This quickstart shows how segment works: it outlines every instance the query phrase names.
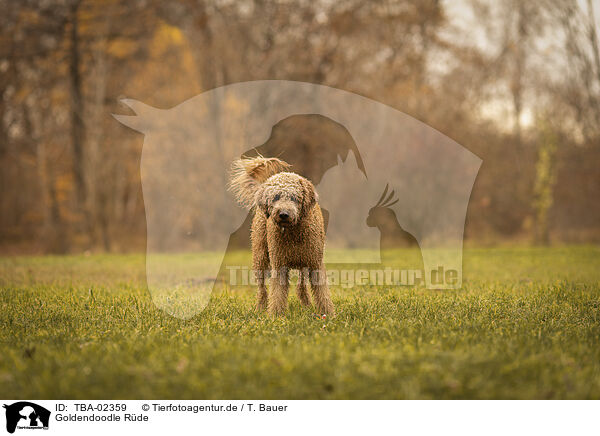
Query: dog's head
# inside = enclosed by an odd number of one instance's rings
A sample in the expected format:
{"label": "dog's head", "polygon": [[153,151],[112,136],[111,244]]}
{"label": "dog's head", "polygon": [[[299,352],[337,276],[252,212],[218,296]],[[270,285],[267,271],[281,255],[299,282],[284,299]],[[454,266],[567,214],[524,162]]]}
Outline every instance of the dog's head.
{"label": "dog's head", "polygon": [[272,218],[277,225],[284,227],[296,225],[302,218],[316,203],[318,198],[313,185],[310,181],[294,173],[283,172],[270,177],[266,182],[261,185],[256,195],[256,204],[265,214],[268,218]]}

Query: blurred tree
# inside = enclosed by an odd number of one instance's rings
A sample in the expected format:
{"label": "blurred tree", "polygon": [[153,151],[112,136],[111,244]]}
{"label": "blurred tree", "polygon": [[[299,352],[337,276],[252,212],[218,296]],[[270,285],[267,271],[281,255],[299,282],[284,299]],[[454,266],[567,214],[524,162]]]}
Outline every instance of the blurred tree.
{"label": "blurred tree", "polygon": [[[600,207],[588,199],[600,193],[597,165],[600,145],[600,58],[593,0],[544,0],[537,2],[466,0],[458,4],[436,0],[240,1],[192,0],[169,2],[151,0],[0,0],[0,122],[0,242],[3,250],[55,251],[144,249],[145,222],[139,170],[141,142],[139,135],[118,125],[109,115],[123,110],[117,99],[127,95],[164,109],[214,87],[247,80],[280,79],[315,82],[355,92],[391,105],[433,126],[484,158],[469,210],[467,234],[473,239],[518,238],[540,229],[540,239],[581,240],[583,234],[600,241]],[[531,122],[536,116],[547,121],[545,127]],[[551,197],[546,196],[552,179],[556,179]],[[226,137],[216,137],[215,142],[226,144]],[[302,152],[311,156],[310,144]],[[226,128],[227,120],[215,120]]]}
{"label": "blurred tree", "polygon": [[556,133],[546,121],[540,120],[539,135],[538,156],[536,164],[536,174],[534,188],[534,200],[533,205],[535,212],[535,243],[546,245],[549,243],[549,226],[548,219],[549,211],[554,202],[554,197],[553,193],[556,180],[556,162],[557,140]]}
{"label": "blurred tree", "polygon": [[555,18],[557,27],[562,30],[564,45],[561,54],[564,58],[564,76],[553,86],[553,90],[562,102],[558,103],[571,109],[574,125],[583,141],[589,142],[597,138],[600,133],[600,54],[598,45],[594,7],[591,1],[587,1],[587,10],[583,10],[579,2],[575,0],[559,0],[551,10]]}

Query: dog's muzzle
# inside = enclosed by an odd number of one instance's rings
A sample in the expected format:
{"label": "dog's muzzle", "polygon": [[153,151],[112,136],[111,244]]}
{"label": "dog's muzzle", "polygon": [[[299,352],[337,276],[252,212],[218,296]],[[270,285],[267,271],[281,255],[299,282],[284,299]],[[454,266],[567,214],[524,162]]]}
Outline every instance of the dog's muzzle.
{"label": "dog's muzzle", "polygon": [[287,227],[294,224],[295,220],[294,221],[294,216],[292,211],[284,210],[280,210],[273,214],[273,216],[274,220],[277,225],[283,228]]}

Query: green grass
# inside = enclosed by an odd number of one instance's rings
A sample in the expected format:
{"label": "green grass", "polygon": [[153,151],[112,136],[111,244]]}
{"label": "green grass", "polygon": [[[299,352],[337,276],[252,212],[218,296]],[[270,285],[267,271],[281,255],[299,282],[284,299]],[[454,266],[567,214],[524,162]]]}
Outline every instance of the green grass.
{"label": "green grass", "polygon": [[[294,294],[291,298],[289,316],[273,320],[254,311],[254,289],[248,287],[214,294],[206,311],[187,321],[168,316],[154,307],[144,284],[144,256],[92,256],[0,258],[0,396],[7,398],[180,398],[354,399],[359,398],[532,398],[600,398],[600,249],[594,246],[547,248],[474,249],[465,251],[463,290],[440,291],[412,288],[391,289],[368,287],[332,290],[339,316],[324,321],[315,318],[310,310],[301,309]],[[398,258],[414,256],[399,250]]]}

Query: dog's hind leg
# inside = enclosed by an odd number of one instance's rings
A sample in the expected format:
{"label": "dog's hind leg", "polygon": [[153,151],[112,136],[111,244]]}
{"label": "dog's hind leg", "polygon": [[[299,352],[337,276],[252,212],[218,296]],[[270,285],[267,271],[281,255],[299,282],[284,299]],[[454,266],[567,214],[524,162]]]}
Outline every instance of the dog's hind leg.
{"label": "dog's hind leg", "polygon": [[285,267],[280,267],[278,268],[274,266],[271,278],[271,291],[269,296],[268,311],[271,316],[279,315],[285,313],[287,306],[287,302],[289,287],[289,268]]}
{"label": "dog's hind leg", "polygon": [[322,263],[318,269],[311,269],[310,274],[310,278],[312,293],[316,308],[319,313],[333,315],[335,314],[334,306],[331,300],[329,289],[327,283],[327,279],[325,267]]}
{"label": "dog's hind leg", "polygon": [[299,271],[298,282],[296,290],[297,291],[297,295],[299,299],[302,306],[310,306],[311,303],[307,288],[309,276],[309,272],[308,268],[301,268]]}

